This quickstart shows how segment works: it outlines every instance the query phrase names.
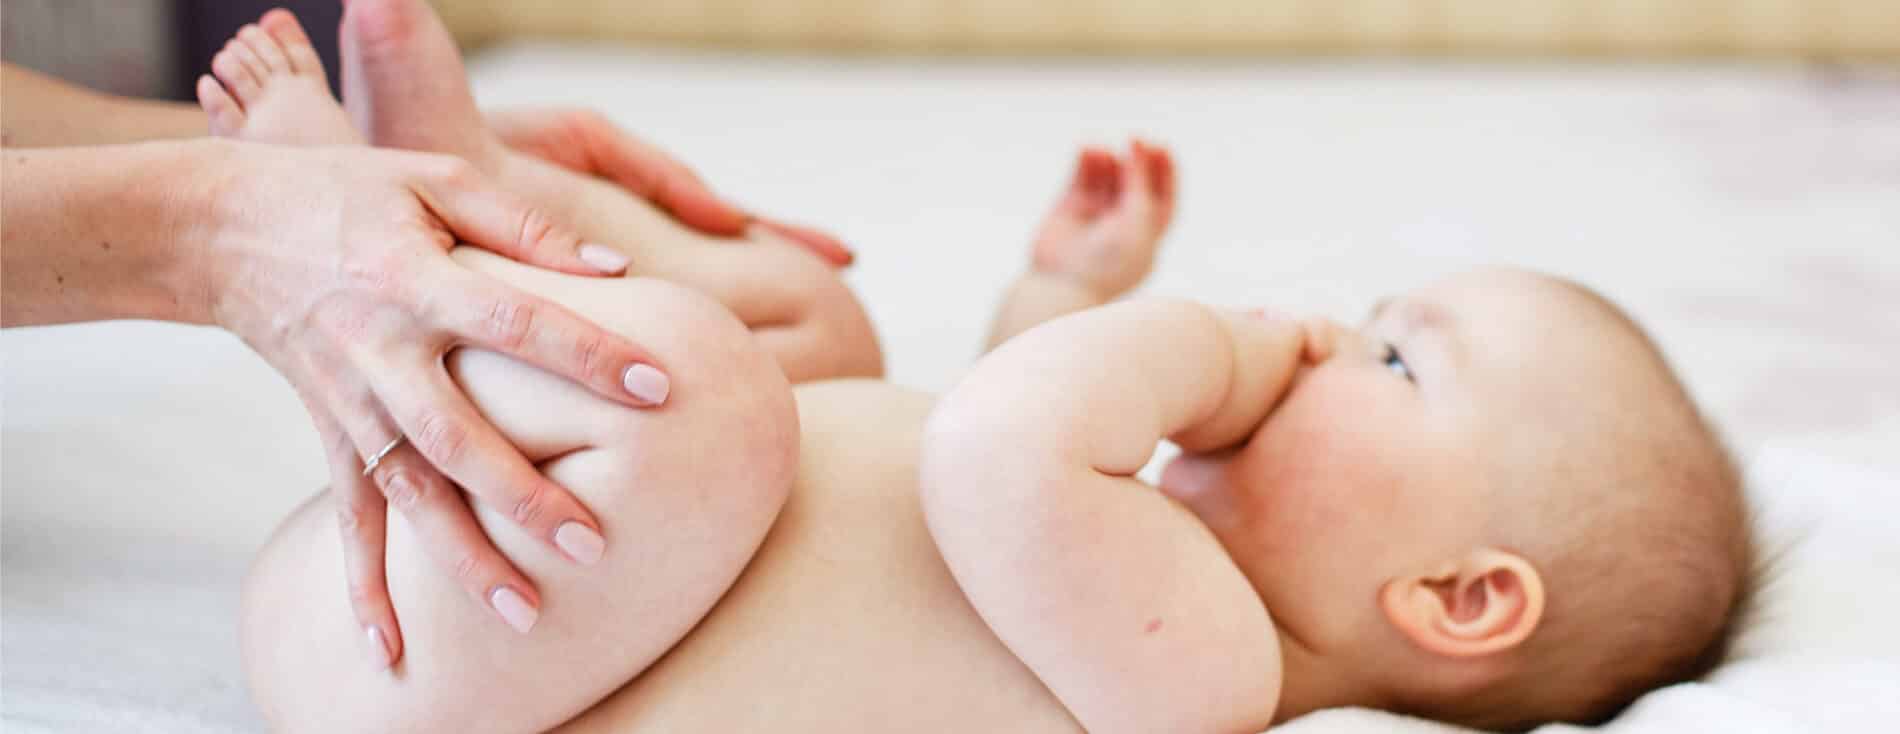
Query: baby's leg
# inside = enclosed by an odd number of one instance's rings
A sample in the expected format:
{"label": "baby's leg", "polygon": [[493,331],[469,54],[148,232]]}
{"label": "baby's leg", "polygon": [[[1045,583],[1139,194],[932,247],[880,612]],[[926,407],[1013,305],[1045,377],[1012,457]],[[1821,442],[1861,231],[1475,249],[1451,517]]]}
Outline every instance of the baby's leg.
{"label": "baby's leg", "polygon": [[746,566],[784,502],[797,465],[798,428],[789,385],[769,356],[728,312],[700,294],[656,280],[582,278],[529,268],[468,247],[454,253],[461,261],[640,339],[665,364],[675,383],[668,403],[658,410],[633,410],[604,401],[576,385],[494,353],[463,348],[450,356],[450,372],[487,417],[553,479],[575,493],[598,517],[608,543],[603,560],[585,568],[563,561],[497,513],[477,507],[481,522],[501,551],[535,582],[543,599],[539,619],[529,634],[517,634],[474,601],[423,552],[407,522],[390,522],[386,562],[390,589],[405,639],[404,659],[388,672],[364,664],[361,637],[346,600],[339,535],[327,492],[298,509],[265,547],[246,581],[241,621],[244,660],[253,695],[273,729],[304,731],[541,731],[568,720],[638,675],[695,626]]}
{"label": "baby's leg", "polygon": [[993,348],[1024,331],[1051,319],[1109,302],[1137,286],[1149,273],[1160,241],[1172,217],[1175,193],[1173,160],[1167,150],[1136,139],[1124,157],[1096,148],[1083,149],[1071,182],[1042,225],[1033,248],[1032,269],[1017,280],[998,309],[987,346]]}
{"label": "baby's leg", "polygon": [[485,125],[473,99],[452,37],[423,0],[354,0],[347,9],[342,31],[346,104],[358,125],[375,145],[455,154],[464,158],[589,239],[622,250],[633,260],[630,272],[685,284],[713,295],[758,334],[795,382],[824,377],[880,375],[883,363],[874,332],[858,300],[830,268],[789,241],[755,225],[742,240],[709,237],[687,229],[656,208],[616,186],[509,150]]}

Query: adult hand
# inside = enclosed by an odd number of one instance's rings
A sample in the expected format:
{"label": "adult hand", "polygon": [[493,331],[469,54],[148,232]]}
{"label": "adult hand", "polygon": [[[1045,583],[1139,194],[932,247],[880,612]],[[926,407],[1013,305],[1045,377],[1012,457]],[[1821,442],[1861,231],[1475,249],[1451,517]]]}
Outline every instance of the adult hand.
{"label": "adult hand", "polygon": [[848,266],[855,254],[835,238],[817,230],[752,215],[715,195],[692,170],[657,148],[621,130],[601,114],[586,109],[526,108],[492,112],[487,115],[489,126],[508,146],[574,171],[607,179],[656,204],[687,226],[718,236],[737,237],[753,222],[804,247],[834,267]]}
{"label": "adult hand", "polygon": [[[326,443],[354,611],[380,663],[392,663],[401,656],[401,640],[384,573],[386,502],[404,514],[434,558],[473,596],[522,633],[533,625],[540,604],[534,586],[491,544],[458,486],[578,563],[598,561],[604,543],[592,514],[564,489],[546,478],[479,413],[445,371],[444,355],[464,344],[501,352],[574,380],[608,398],[633,406],[655,406],[667,398],[669,380],[643,349],[561,308],[459,266],[446,253],[460,240],[530,264],[580,275],[613,275],[625,270],[625,259],[604,248],[580,243],[576,236],[490,185],[459,158],[354,147],[297,148],[238,144],[231,148],[222,183],[208,196],[215,210],[199,272],[205,273],[206,318],[239,335],[295,385]],[[364,477],[364,461],[395,445]]]}

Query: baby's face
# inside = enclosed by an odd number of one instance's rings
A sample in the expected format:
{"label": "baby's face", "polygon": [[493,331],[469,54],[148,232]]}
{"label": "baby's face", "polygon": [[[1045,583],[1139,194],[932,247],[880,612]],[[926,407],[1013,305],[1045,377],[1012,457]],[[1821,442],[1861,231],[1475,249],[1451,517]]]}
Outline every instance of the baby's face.
{"label": "baby's face", "polygon": [[1380,613],[1373,601],[1383,582],[1482,545],[1504,542],[1516,529],[1501,533],[1491,507],[1499,491],[1541,491],[1541,487],[1499,487],[1500,469],[1536,459],[1541,447],[1515,437],[1512,429],[1533,425],[1571,400],[1588,398],[1610,374],[1576,305],[1548,291],[1557,287],[1532,275],[1480,270],[1383,303],[1363,327],[1322,326],[1336,344],[1331,355],[1302,370],[1289,392],[1245,445],[1228,453],[1178,458],[1163,475],[1162,487],[1204,520],[1259,591],[1282,630],[1311,644],[1347,640]]}

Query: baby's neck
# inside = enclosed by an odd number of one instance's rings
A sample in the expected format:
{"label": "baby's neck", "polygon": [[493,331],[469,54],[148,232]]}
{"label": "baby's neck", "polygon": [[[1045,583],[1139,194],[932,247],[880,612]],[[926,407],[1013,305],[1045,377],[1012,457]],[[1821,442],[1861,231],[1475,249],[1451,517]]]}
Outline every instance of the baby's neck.
{"label": "baby's neck", "polygon": [[1373,687],[1361,677],[1357,676],[1337,658],[1328,657],[1308,647],[1283,629],[1277,629],[1282,657],[1282,690],[1273,721],[1277,724],[1321,709],[1351,706],[1381,708],[1383,702]]}

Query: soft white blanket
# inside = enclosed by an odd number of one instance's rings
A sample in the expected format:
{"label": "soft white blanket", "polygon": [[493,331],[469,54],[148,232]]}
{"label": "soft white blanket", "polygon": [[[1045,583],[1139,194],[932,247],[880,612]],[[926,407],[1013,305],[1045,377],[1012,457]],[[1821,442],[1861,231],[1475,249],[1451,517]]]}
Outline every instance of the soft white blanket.
{"label": "soft white blanket", "polygon": [[[1900,87],[1891,75],[1842,69],[1703,67],[1494,67],[1355,64],[884,61],[689,55],[533,46],[493,53],[472,68],[484,102],[594,105],[692,162],[721,188],[760,208],[831,227],[862,250],[851,277],[884,335],[893,380],[930,389],[946,388],[973,356],[997,293],[1024,261],[1026,236],[1067,172],[1074,146],[1142,131],[1176,147],[1183,179],[1181,214],[1149,291],[1231,304],[1275,303],[1357,318],[1377,296],[1474,263],[1509,262],[1554,271],[1597,285],[1647,323],[1749,461],[1765,543],[1786,550],[1738,659],[1705,683],[1655,692],[1610,727],[1610,731],[1875,731],[1900,719],[1900,540],[1892,531],[1900,504],[1900,125]],[[285,384],[231,338],[205,330],[125,323],[0,333],[5,360],[0,567],[0,727],[10,731],[227,731],[259,728],[242,691],[232,619],[244,563],[275,521],[324,480],[318,445]],[[1312,716],[1288,728],[1299,732],[1398,731],[1402,724],[1378,713],[1346,711]]]}

